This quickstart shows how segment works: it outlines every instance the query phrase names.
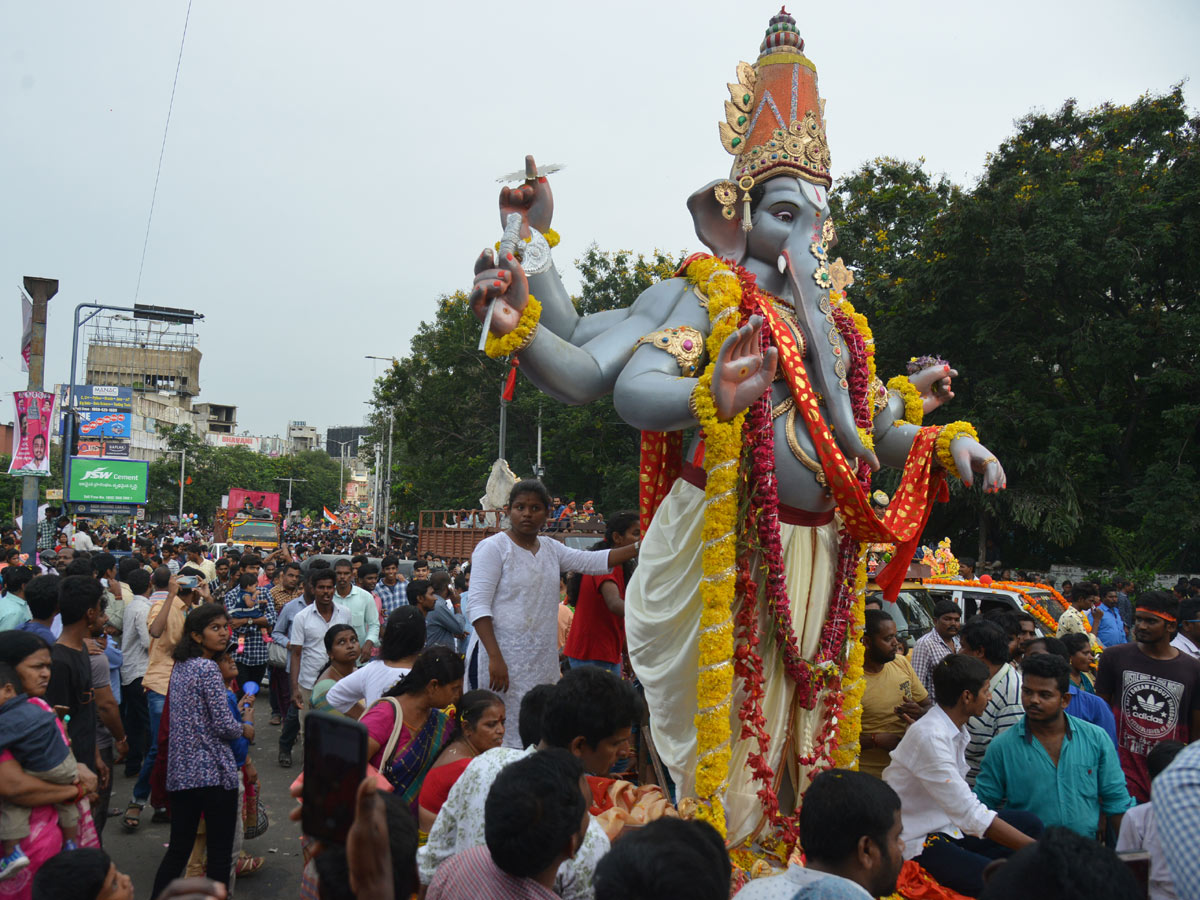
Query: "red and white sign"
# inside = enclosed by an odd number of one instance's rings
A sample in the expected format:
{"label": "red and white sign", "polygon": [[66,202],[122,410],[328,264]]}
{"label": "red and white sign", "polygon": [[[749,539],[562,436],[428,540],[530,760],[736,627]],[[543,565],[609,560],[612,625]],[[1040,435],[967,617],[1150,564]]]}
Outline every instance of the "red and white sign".
{"label": "red and white sign", "polygon": [[49,440],[54,400],[54,393],[39,391],[22,391],[13,393],[16,427],[13,431],[13,442],[9,474],[34,475],[42,476],[49,475]]}
{"label": "red and white sign", "polygon": [[260,506],[267,509],[274,515],[279,514],[280,504],[280,495],[274,492],[252,491],[236,488],[231,488],[228,497],[228,509],[231,514],[237,514],[247,509],[246,505],[248,501],[250,510]]}

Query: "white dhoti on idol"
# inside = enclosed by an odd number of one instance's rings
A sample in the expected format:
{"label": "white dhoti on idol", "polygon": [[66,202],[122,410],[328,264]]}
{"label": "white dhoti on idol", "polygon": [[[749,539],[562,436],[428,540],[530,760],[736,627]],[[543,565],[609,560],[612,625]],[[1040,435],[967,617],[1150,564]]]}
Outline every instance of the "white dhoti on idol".
{"label": "white dhoti on idol", "polygon": [[[655,748],[676,783],[679,798],[695,795],[697,736],[694,720],[697,710],[702,532],[704,521],[704,491],[680,477],[660,505],[642,542],[638,567],[626,591],[625,624],[630,661],[644,688]],[[802,658],[813,659],[817,656],[821,632],[833,592],[838,546],[838,519],[812,527],[779,524],[791,613]],[[767,759],[779,778],[782,759],[794,790],[802,791],[806,785],[796,767],[797,749],[801,755],[810,751],[815,734],[822,724],[824,704],[820,702],[810,711],[795,704],[795,684],[786,676],[769,613],[763,608],[759,620],[764,686],[762,711],[771,740]],[[762,804],[746,761],[749,754],[760,752],[756,740],[738,740],[742,725],[736,716],[743,697],[740,679],[735,679],[730,715],[733,740],[725,807],[728,843],[732,846],[754,836],[762,820]]]}

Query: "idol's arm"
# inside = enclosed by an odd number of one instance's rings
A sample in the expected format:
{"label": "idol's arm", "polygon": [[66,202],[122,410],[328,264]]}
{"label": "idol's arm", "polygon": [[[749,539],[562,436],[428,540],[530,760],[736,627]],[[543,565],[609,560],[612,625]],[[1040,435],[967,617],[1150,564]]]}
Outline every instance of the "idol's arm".
{"label": "idol's arm", "polygon": [[903,401],[894,393],[889,393],[888,402],[875,417],[873,424],[876,454],[881,464],[892,468],[903,469],[909,453],[920,428],[905,422],[896,424],[903,413]]}
{"label": "idol's arm", "polygon": [[[587,403],[612,391],[619,375],[633,354],[639,338],[663,326],[684,289],[685,283],[675,279],[659,283],[646,290],[627,310],[614,310],[580,318],[574,330],[574,340],[563,339],[550,328],[539,327],[531,343],[520,352],[521,369],[537,387],[554,398],[573,405]],[[580,339],[594,332],[600,332],[577,346]],[[593,322],[603,316],[603,323]]]}

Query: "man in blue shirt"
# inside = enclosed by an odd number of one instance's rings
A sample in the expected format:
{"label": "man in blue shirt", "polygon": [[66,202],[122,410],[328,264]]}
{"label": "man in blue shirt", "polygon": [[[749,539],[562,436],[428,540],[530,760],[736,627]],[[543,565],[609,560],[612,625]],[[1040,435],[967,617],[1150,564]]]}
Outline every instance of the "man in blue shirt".
{"label": "man in blue shirt", "polygon": [[[1067,712],[1070,716],[1100,727],[1109,735],[1115,747],[1117,743],[1117,736],[1115,719],[1109,705],[1095,695],[1082,690],[1072,683],[1068,686],[1071,699]],[[1049,653],[1060,658],[1069,663],[1071,654],[1061,640],[1055,637],[1049,636],[1036,638],[1025,645],[1026,656]]]}
{"label": "man in blue shirt", "polygon": [[1119,607],[1118,591],[1115,585],[1107,584],[1100,588],[1101,604],[1093,609],[1089,615],[1094,635],[1105,648],[1130,641]]}
{"label": "man in blue shirt", "polygon": [[1037,654],[1025,660],[1022,675],[1022,702],[1026,718],[992,740],[975,783],[975,794],[987,807],[1029,811],[1039,817],[1047,826],[1062,825],[1088,838],[1098,838],[1101,812],[1109,817],[1115,830],[1119,830],[1121,816],[1135,803],[1126,790],[1125,779],[1114,745],[1100,728],[1064,714],[1069,702],[1070,665],[1052,654]]}

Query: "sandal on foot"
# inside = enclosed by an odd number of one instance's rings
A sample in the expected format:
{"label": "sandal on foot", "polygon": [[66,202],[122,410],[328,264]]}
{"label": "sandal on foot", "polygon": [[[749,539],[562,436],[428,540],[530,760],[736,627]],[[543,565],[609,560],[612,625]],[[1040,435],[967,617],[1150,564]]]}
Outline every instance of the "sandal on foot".
{"label": "sandal on foot", "polygon": [[[129,803],[122,821],[122,827],[128,833],[134,833],[137,829],[140,823],[140,814],[146,804],[134,801]],[[132,810],[136,810],[136,814],[131,814]]]}
{"label": "sandal on foot", "polygon": [[238,857],[235,866],[236,873],[238,877],[246,877],[255,873],[264,865],[265,861],[264,857],[252,857],[247,855]]}

